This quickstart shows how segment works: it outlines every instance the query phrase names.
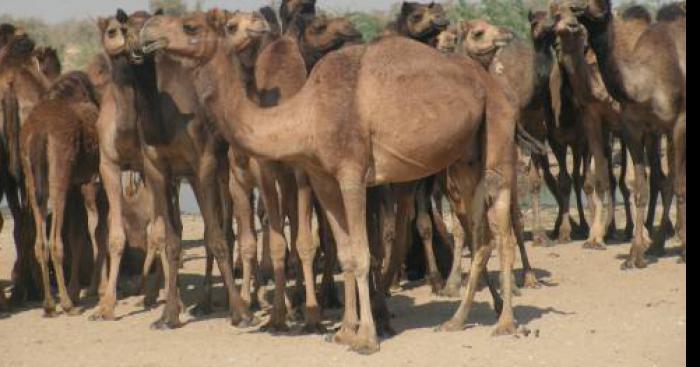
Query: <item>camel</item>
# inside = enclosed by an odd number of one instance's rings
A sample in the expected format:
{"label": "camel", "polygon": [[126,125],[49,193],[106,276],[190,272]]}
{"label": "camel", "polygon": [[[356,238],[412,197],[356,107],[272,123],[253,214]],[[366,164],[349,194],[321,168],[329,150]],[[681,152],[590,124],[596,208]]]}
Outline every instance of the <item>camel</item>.
{"label": "camel", "polygon": [[9,25],[3,25],[0,37],[5,45],[0,51],[0,94],[2,98],[3,120],[3,130],[5,145],[3,153],[6,160],[4,171],[0,175],[0,185],[4,190],[14,222],[13,234],[17,252],[17,258],[13,267],[14,283],[11,299],[12,305],[21,305],[27,300],[39,299],[41,292],[39,286],[41,276],[33,254],[34,231],[32,217],[28,202],[19,199],[23,195],[24,185],[21,169],[19,135],[21,126],[34,106],[49,87],[50,81],[40,71],[32,54],[35,45],[32,39],[22,30]]}
{"label": "camel", "polygon": [[656,20],[659,22],[672,22],[686,17],[687,9],[686,1],[677,1],[679,2],[670,3],[665,5],[660,8],[657,12]]}
{"label": "camel", "polygon": [[[320,321],[320,312],[316,299],[313,266],[316,250],[311,234],[311,189],[302,171],[295,172],[275,162],[251,159],[231,147],[228,158],[232,163],[232,176],[239,185],[231,187],[234,203],[241,206],[235,210],[238,223],[244,272],[243,287],[243,299],[250,300],[250,276],[256,254],[251,217],[252,208],[248,199],[255,181],[260,188],[270,223],[270,247],[275,275],[275,302],[271,319],[264,328],[285,329],[285,310],[283,290],[285,245],[279,234],[282,218],[286,215],[290,217],[292,240],[292,256],[299,256],[303,269],[306,299],[305,322],[304,331],[323,331]],[[263,106],[271,106],[292,96],[301,88],[308,72],[323,55],[348,43],[358,40],[361,36],[348,21],[342,18],[317,17],[310,20],[311,14],[298,13],[304,9],[289,9],[293,4],[283,3],[280,14],[299,18],[295,21],[284,21],[289,28],[283,37],[272,40],[268,39],[269,26],[259,15],[239,12],[228,15],[227,28],[231,30],[227,35],[242,63],[247,84],[247,94]],[[282,199],[282,208],[277,206],[276,190],[271,180],[276,180],[281,189]],[[279,73],[279,65],[285,65],[285,73]]]}
{"label": "camel", "polygon": [[634,235],[629,257],[623,264],[623,268],[644,268],[647,264],[643,254],[652,242],[643,224],[645,207],[649,198],[648,183],[646,175],[644,138],[658,134],[668,135],[674,154],[670,159],[670,175],[676,196],[679,216],[679,234],[682,250],[681,259],[685,261],[686,253],[686,177],[686,121],[685,102],[686,64],[685,43],[686,25],[684,16],[672,22],[659,22],[642,29],[640,35],[635,25],[623,22],[612,17],[612,5],[609,0],[579,0],[563,3],[571,9],[588,32],[589,43],[597,58],[601,75],[609,93],[621,106],[623,134],[634,163],[633,201],[635,206]]}
{"label": "camel", "polygon": [[[206,13],[196,13],[186,17],[158,16],[151,18],[141,31],[141,41],[148,52],[157,49],[186,61],[196,71],[195,87],[198,95],[224,136],[232,145],[253,156],[290,163],[305,170],[331,224],[346,282],[346,308],[341,329],[333,336],[335,342],[351,345],[353,350],[365,353],[376,352],[379,347],[370,304],[368,281],[369,261],[365,208],[366,187],[393,182],[411,181],[437,173],[465,155],[464,147],[478,147],[478,141],[503,142],[485,145],[483,155],[485,173],[480,185],[478,205],[475,219],[487,215],[493,238],[488,244],[479,242],[472,274],[479,274],[494,245],[500,250],[504,279],[510,279],[514,254],[514,240],[509,221],[510,192],[514,178],[513,161],[516,111],[501,90],[488,75],[470,60],[459,57],[449,57],[417,42],[398,37],[388,37],[369,46],[350,46],[329,54],[317,64],[303,88],[294,96],[276,107],[262,109],[247,99],[238,61],[231,53],[230,47],[218,37],[224,30],[226,16],[217,10]],[[515,332],[515,324],[512,309],[511,282],[503,282],[504,306],[496,330],[497,334]],[[478,275],[471,278],[461,307],[454,319],[444,326],[445,330],[461,329],[472,302]],[[433,126],[429,132],[436,139],[425,145],[410,139],[411,131]],[[429,112],[422,109],[426,102],[442,101]],[[486,118],[485,141],[477,133]],[[360,312],[359,325],[356,306],[356,290],[359,294]],[[412,55],[410,66],[401,63],[407,53]],[[397,66],[389,70],[383,66],[388,63]],[[398,78],[407,73],[413,74],[411,78]],[[405,90],[415,91],[407,96]]]}
{"label": "camel", "polygon": [[39,65],[40,70],[49,80],[54,81],[61,75],[61,65],[56,49],[49,47],[43,46],[35,49],[34,55]]}
{"label": "camel", "polygon": [[[97,135],[95,124],[98,114],[98,102],[91,84],[85,73],[73,72],[59,78],[47,92],[46,97],[36,105],[22,127],[20,141],[23,169],[26,180],[28,194],[37,231],[35,242],[35,253],[41,267],[44,296],[44,311],[46,316],[53,316],[55,311],[55,302],[51,294],[48,265],[49,250],[57,280],[61,307],[67,314],[75,314],[74,302],[69,295],[63,271],[64,246],[62,232],[68,192],[72,185],[83,186],[94,185],[98,171],[98,158]],[[44,237],[47,231],[47,208],[50,203],[52,210],[51,232],[49,238]],[[78,241],[73,241],[72,245],[74,257],[80,252]]]}
{"label": "camel", "polygon": [[175,229],[175,213],[171,198],[175,195],[172,183],[183,176],[189,180],[195,192],[205,223],[205,243],[216,259],[226,287],[231,311],[231,323],[241,326],[249,325],[255,321],[234,287],[229,251],[224,232],[217,168],[221,158],[223,141],[205,128],[206,118],[201,112],[193,92],[191,80],[180,66],[166,55],[142,55],[138,46],[139,31],[150,15],[140,11],[130,16],[119,10],[116,17],[97,21],[103,34],[103,45],[110,59],[112,72],[112,82],[103,99],[98,126],[101,152],[100,171],[110,203],[109,231],[110,270],[108,286],[93,319],[113,319],[119,263],[125,246],[124,227],[121,212],[121,169],[143,170],[146,185],[150,191],[153,202],[148,234],[149,252],[164,251],[167,259],[162,261],[167,287],[167,300],[162,317],[152,325],[156,328],[172,328],[180,326],[179,315],[182,308],[177,287],[177,274],[181,248],[180,235]]}
{"label": "camel", "polygon": [[[583,116],[582,123],[595,166],[593,173],[586,174],[585,190],[592,210],[593,224],[588,238],[584,244],[584,248],[605,249],[605,229],[613,228],[614,208],[614,186],[615,182],[612,172],[610,133],[613,132],[619,135],[622,129],[619,105],[610,97],[597,70],[597,62],[592,51],[586,52],[586,33],[570,9],[553,4],[551,11],[555,19],[554,29],[557,36],[556,51],[559,64],[573,86],[572,90],[578,108]],[[624,185],[625,175],[623,170],[620,179],[620,186],[625,198],[625,208],[628,215],[628,227],[632,226],[631,213],[628,208],[629,189]],[[642,8],[643,12],[634,16],[646,24],[646,18],[651,16]],[[607,201],[607,214],[604,221],[602,210],[604,201]],[[588,162],[584,169],[589,172],[592,166]],[[629,10],[637,11],[635,6]],[[625,154],[624,143],[622,153]],[[660,171],[660,161],[657,166]],[[633,16],[627,12],[627,16]]]}
{"label": "camel", "polygon": [[383,33],[384,36],[393,35],[402,35],[416,40],[423,43],[436,47],[440,33],[446,29],[449,24],[445,11],[442,5],[432,2],[428,4],[424,4],[404,1],[397,19],[388,25]]}

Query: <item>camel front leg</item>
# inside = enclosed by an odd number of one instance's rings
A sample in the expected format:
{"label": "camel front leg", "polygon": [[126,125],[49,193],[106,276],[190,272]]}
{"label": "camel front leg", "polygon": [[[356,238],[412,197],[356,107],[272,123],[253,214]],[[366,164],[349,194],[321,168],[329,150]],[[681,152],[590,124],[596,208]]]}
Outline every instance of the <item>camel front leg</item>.
{"label": "camel front leg", "polygon": [[686,262],[686,230],[687,226],[686,217],[686,197],[687,171],[686,134],[686,115],[684,111],[679,118],[674,129],[673,136],[673,171],[671,176],[673,179],[675,192],[677,199],[678,221],[678,232],[681,244],[681,261]]}
{"label": "camel front leg", "polygon": [[589,249],[602,250],[606,249],[605,241],[604,239],[607,226],[611,221],[610,217],[614,216],[614,212],[612,208],[608,208],[607,218],[604,218],[603,213],[604,202],[607,198],[608,203],[612,203],[613,198],[609,197],[610,191],[609,163],[605,150],[605,133],[603,132],[600,119],[595,116],[586,116],[584,123],[589,148],[592,154],[593,162],[592,167],[588,158],[584,169],[587,171],[584,189],[587,195],[589,204],[592,210],[592,226],[589,232],[589,236],[583,247]]}
{"label": "camel front leg", "polygon": [[321,323],[321,314],[316,296],[314,271],[313,270],[313,262],[315,258],[318,246],[313,239],[312,232],[313,196],[313,192],[308,178],[303,171],[297,170],[295,174],[297,189],[297,199],[298,209],[297,214],[298,226],[297,249],[302,265],[304,277],[306,297],[305,321],[304,330],[307,332],[314,332],[325,333],[326,329]]}
{"label": "camel front leg", "polygon": [[559,244],[571,243],[571,234],[572,230],[571,226],[570,203],[572,180],[571,176],[568,171],[567,154],[567,148],[564,146],[560,147],[558,145],[552,145],[559,169],[557,183],[559,195],[562,200],[559,204],[559,213],[555,225],[554,231]]}
{"label": "camel front leg", "polygon": [[419,183],[416,195],[416,223],[418,231],[422,241],[425,253],[428,272],[428,280],[431,286],[432,293],[437,294],[444,286],[444,282],[441,274],[438,269],[435,254],[433,248],[433,227],[429,212],[432,205],[430,196],[426,187],[427,183],[425,179]]}
{"label": "camel front leg", "polygon": [[[627,172],[628,179],[632,176],[634,181],[629,184],[632,189],[632,203],[635,209],[634,222],[634,234],[628,259],[623,263],[622,268],[627,269],[634,267],[643,268],[648,265],[644,257],[645,252],[651,243],[648,233],[644,224],[644,214],[649,197],[649,190],[646,172],[646,165],[642,140],[641,133],[629,129],[625,129],[629,151],[634,165],[634,173]],[[629,166],[627,170],[632,170]]]}
{"label": "camel front leg", "polygon": [[620,148],[621,166],[618,181],[618,185],[623,198],[626,222],[623,240],[628,241],[632,238],[634,229],[634,223],[631,205],[631,192],[627,183],[628,163],[628,152],[627,145],[624,139],[620,139]]}
{"label": "camel front leg", "polygon": [[98,307],[94,314],[89,318],[92,320],[113,320],[115,317],[114,312],[116,301],[116,291],[121,261],[125,246],[126,241],[125,232],[122,215],[122,193],[121,170],[119,165],[105,154],[101,154],[100,165],[100,171],[101,177],[107,196],[109,204],[108,227],[109,271],[107,285],[104,294],[100,298]]}
{"label": "camel front leg", "polygon": [[286,282],[285,261],[287,246],[283,230],[283,219],[281,215],[280,204],[277,193],[274,177],[270,172],[256,172],[256,179],[258,183],[268,220],[269,249],[273,267],[275,288],[274,295],[274,304],[270,319],[263,327],[264,330],[278,331],[289,331],[286,322],[287,309],[285,301]]}
{"label": "camel front leg", "polygon": [[366,224],[366,185],[364,181],[364,174],[355,175],[351,173],[339,178],[342,201],[345,211],[345,218],[348,231],[350,248],[346,247],[340,252],[346,252],[345,256],[341,255],[341,260],[344,270],[353,272],[357,284],[360,312],[360,322],[355,340],[351,344],[351,349],[361,354],[371,354],[379,350],[379,343],[377,338],[375,325],[372,313],[369,285],[370,255],[367,229]]}
{"label": "camel front leg", "polygon": [[85,209],[87,214],[88,228],[93,254],[93,263],[94,268],[87,294],[91,296],[98,295],[101,297],[104,293],[107,285],[107,272],[106,255],[107,249],[104,243],[100,239],[97,232],[99,224],[100,216],[98,204],[98,196],[99,184],[93,181],[82,186],[81,190],[84,200]]}
{"label": "camel front leg", "polygon": [[321,304],[324,309],[338,309],[344,306],[338,298],[338,290],[336,289],[334,276],[337,263],[337,246],[335,241],[331,232],[330,226],[323,210],[317,200],[314,200],[314,206],[316,211],[318,224],[318,230],[320,242],[323,247],[323,267],[322,282],[320,296]]}
{"label": "camel front leg", "polygon": [[219,200],[218,182],[216,176],[216,158],[213,152],[207,152],[200,160],[197,176],[197,183],[196,187],[199,191],[197,197],[202,199],[199,203],[205,224],[205,242],[215,259],[227,290],[228,299],[231,315],[231,323],[239,327],[246,327],[253,326],[256,321],[238,292],[234,282],[232,268],[232,257],[224,235],[220,208],[217,204]]}
{"label": "camel front leg", "polygon": [[384,291],[388,294],[393,283],[398,275],[405,260],[408,249],[410,230],[410,223],[415,214],[415,199],[417,182],[393,185],[392,189],[395,195],[397,204],[396,215],[396,223],[395,228],[396,232],[395,241],[390,252],[390,258],[388,262],[388,267],[383,270],[382,279]]}
{"label": "camel front leg", "polygon": [[257,244],[254,223],[254,213],[251,201],[251,191],[237,168],[232,167],[229,183],[230,194],[232,198],[234,207],[234,216],[236,221],[238,238],[238,242],[240,257],[242,264],[243,273],[241,291],[241,296],[243,300],[247,305],[251,306],[252,301],[251,282],[254,266],[254,264],[257,260]]}

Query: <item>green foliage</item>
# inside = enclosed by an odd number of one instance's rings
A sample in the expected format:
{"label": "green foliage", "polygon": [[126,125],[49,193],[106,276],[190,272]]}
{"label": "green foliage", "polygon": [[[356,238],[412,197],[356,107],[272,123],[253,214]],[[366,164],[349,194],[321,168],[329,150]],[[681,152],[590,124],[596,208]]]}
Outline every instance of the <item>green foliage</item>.
{"label": "green foliage", "polygon": [[363,35],[364,40],[368,42],[373,40],[379,36],[389,22],[388,18],[381,13],[351,12],[343,15],[348,18]]}
{"label": "green foliage", "polygon": [[149,8],[151,12],[155,12],[156,10],[161,9],[167,14],[176,15],[181,15],[187,12],[187,5],[181,0],[149,0]]}

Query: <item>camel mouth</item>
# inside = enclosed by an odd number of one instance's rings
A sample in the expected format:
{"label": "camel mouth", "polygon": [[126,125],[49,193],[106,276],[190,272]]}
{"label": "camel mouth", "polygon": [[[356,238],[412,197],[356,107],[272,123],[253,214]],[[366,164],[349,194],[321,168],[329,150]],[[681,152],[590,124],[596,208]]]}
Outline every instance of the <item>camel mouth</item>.
{"label": "camel mouth", "polygon": [[261,37],[270,32],[270,30],[266,28],[256,29],[254,29],[250,28],[252,29],[247,29],[246,32],[248,36],[253,38],[257,38]]}
{"label": "camel mouth", "polygon": [[450,24],[450,23],[448,19],[444,17],[438,17],[440,18],[433,19],[432,22],[433,26],[441,30],[445,30]]}
{"label": "camel mouth", "polygon": [[163,49],[167,47],[168,41],[164,38],[160,38],[155,40],[147,40],[143,42],[141,46],[141,53],[145,55],[150,54]]}

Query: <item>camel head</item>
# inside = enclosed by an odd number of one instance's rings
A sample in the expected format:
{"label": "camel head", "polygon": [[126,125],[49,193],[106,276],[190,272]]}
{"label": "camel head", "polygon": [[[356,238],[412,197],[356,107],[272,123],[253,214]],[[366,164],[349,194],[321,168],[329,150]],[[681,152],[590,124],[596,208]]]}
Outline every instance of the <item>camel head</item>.
{"label": "camel head", "polygon": [[[224,37],[226,30],[226,25],[232,14],[224,10],[214,9],[206,13],[198,12],[182,17],[167,15],[158,15],[149,19],[143,27],[140,34],[141,49],[144,54],[151,54],[157,51],[161,51],[176,59],[184,66],[194,66],[205,63],[211,59],[220,45],[220,37]],[[230,46],[235,41],[228,41]],[[229,31],[236,32],[233,28]]]}
{"label": "camel head", "polygon": [[554,31],[556,35],[555,49],[559,52],[569,53],[580,51],[585,49],[585,42],[586,38],[585,29],[580,23],[576,14],[570,7],[564,6],[552,6],[551,11],[552,18],[554,19]]}
{"label": "camel head", "polygon": [[236,12],[232,13],[226,13],[227,17],[224,25],[225,37],[225,43],[234,50],[238,52],[248,48],[251,45],[261,40],[263,37],[271,32],[271,27],[262,15],[256,12]]}
{"label": "camel head", "polygon": [[284,30],[286,30],[289,24],[300,18],[311,19],[316,16],[316,0],[283,0],[280,6],[279,13],[283,23]]}
{"label": "camel head", "polygon": [[130,61],[134,63],[142,63],[142,58],[139,37],[141,29],[147,20],[151,18],[150,14],[144,11],[137,11],[128,16],[123,10],[119,9],[114,17],[98,19],[98,26],[102,35],[102,41],[103,47],[107,54],[112,57],[123,55],[128,56]]}
{"label": "camel head", "polygon": [[305,49],[315,54],[325,54],[331,51],[336,50],[347,44],[358,43],[362,40],[362,35],[349,20],[341,17],[331,18],[320,16],[315,18],[305,27],[303,35],[303,41]]}
{"label": "camel head", "polygon": [[551,3],[551,7],[568,7],[576,14],[580,21],[585,21],[593,23],[597,23],[608,22],[613,16],[612,0],[556,0]]}
{"label": "camel head", "polygon": [[1,25],[0,23],[0,50],[6,44],[8,43],[10,39],[14,36],[16,31],[16,27],[11,24],[6,23],[2,23]]}
{"label": "camel head", "polygon": [[638,21],[644,24],[648,25],[652,23],[652,16],[650,12],[644,7],[639,5],[635,5],[628,8],[621,14],[622,19],[626,21]]}
{"label": "camel head", "polygon": [[467,54],[485,64],[489,64],[499,49],[507,45],[514,37],[513,33],[501,27],[495,26],[484,20],[475,20],[463,23],[464,36],[463,47]]}
{"label": "camel head", "polygon": [[399,33],[403,35],[422,42],[428,42],[435,38],[450,25],[442,5],[434,3],[424,4],[413,2],[403,2],[397,23]]}
{"label": "camel head", "polygon": [[448,53],[452,53],[457,51],[458,46],[463,43],[464,37],[464,32],[462,22],[455,24],[450,26],[444,31],[439,34],[437,40],[437,47],[440,51]]}
{"label": "camel head", "polygon": [[51,80],[56,79],[61,73],[61,64],[57,52],[54,48],[48,47],[39,47],[34,51],[34,55],[38,62],[40,67],[40,71],[45,75]]}
{"label": "camel head", "polygon": [[33,62],[33,54],[35,47],[34,41],[21,29],[15,29],[12,36],[8,38],[7,42],[5,44],[0,50],[0,69],[9,68],[9,67],[25,65],[29,62]]}
{"label": "camel head", "polygon": [[128,19],[127,15],[123,10],[119,9],[115,17],[103,18],[98,18],[97,24],[101,34],[102,47],[109,56],[116,56],[125,52],[126,48],[126,23]]}
{"label": "camel head", "polygon": [[547,11],[530,11],[528,15],[528,19],[530,23],[531,37],[536,45],[540,45],[551,46],[554,42],[555,34],[553,28],[553,22]]}

